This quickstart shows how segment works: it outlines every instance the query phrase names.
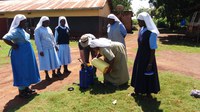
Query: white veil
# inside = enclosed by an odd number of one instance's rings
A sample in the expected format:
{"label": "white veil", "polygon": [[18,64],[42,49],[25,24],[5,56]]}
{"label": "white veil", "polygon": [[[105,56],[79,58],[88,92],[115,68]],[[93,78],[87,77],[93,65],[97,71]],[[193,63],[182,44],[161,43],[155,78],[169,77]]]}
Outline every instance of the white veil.
{"label": "white veil", "polygon": [[107,18],[112,19],[113,19],[118,22],[121,23],[121,21],[113,14],[109,14],[107,17]]}
{"label": "white veil", "polygon": [[159,32],[157,28],[150,15],[146,12],[143,12],[139,14],[137,18],[137,19],[142,20],[144,20],[148,30],[149,30],[157,34],[158,36]]}
{"label": "white veil", "polygon": [[25,16],[21,14],[17,14],[14,18],[12,22],[10,27],[9,32],[13,30],[14,28],[18,27],[21,21],[26,19],[26,17]]}
{"label": "white veil", "polygon": [[65,21],[65,27],[69,28],[69,27],[66,17],[62,16],[60,16],[58,20],[58,26],[61,26],[60,22],[63,18]]}
{"label": "white veil", "polygon": [[37,25],[35,29],[36,31],[41,25],[42,27],[42,23],[47,20],[49,20],[49,17],[46,16],[42,16],[40,19],[40,20]]}

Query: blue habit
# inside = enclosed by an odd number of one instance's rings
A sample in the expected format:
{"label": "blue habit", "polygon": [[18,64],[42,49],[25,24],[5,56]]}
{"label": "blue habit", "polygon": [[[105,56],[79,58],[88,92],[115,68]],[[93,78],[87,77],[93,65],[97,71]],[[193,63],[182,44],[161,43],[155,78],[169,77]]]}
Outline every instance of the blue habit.
{"label": "blue habit", "polygon": [[30,86],[32,84],[39,82],[40,80],[39,72],[38,67],[37,65],[35,56],[31,45],[29,42],[24,43],[18,44],[19,48],[15,50],[12,50],[11,55],[11,62],[13,71],[14,81],[14,86]]}
{"label": "blue habit", "polygon": [[32,84],[38,83],[40,81],[40,77],[38,67],[36,61],[35,55],[32,48],[31,44],[28,39],[29,39],[30,35],[27,33],[21,28],[16,28],[9,32],[2,38],[8,40],[9,40],[18,45],[18,48],[16,49],[12,49],[11,54],[11,62],[13,73],[14,82],[14,86],[23,86],[27,87],[31,85]]}

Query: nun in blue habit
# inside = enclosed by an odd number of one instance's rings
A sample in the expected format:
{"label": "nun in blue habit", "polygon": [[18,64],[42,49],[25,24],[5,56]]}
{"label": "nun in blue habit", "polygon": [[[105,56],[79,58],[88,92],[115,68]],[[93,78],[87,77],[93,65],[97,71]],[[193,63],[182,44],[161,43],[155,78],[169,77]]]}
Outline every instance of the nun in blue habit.
{"label": "nun in blue habit", "polygon": [[45,16],[42,16],[35,29],[34,36],[35,34],[35,43],[37,47],[39,60],[40,64],[40,70],[44,70],[46,75],[45,78],[47,81],[52,80],[50,79],[48,71],[51,70],[52,70],[52,77],[55,78],[60,76],[56,74],[55,70],[59,68],[60,68],[60,61],[58,56],[56,50],[58,50],[57,46],[56,45],[55,39],[53,35],[53,33],[50,27],[49,28],[50,22],[50,21],[49,17]]}
{"label": "nun in blue habit", "polygon": [[151,93],[158,93],[160,90],[160,86],[159,82],[157,66],[155,52],[157,48],[157,37],[159,34],[159,32],[151,17],[148,13],[144,12],[143,12],[138,15],[138,23],[140,27],[138,38],[138,48],[136,56],[134,63],[132,76],[131,85],[133,88],[134,86],[134,94],[145,94],[149,97],[151,97]]}
{"label": "nun in blue habit", "polygon": [[[61,64],[62,66],[63,64],[64,70],[63,74],[67,74],[71,73],[72,72],[68,70],[68,64],[72,63],[71,62],[70,48],[69,46],[70,30],[67,20],[64,16],[60,16],[58,21],[58,25],[55,29],[55,40],[59,50],[58,51],[58,56],[60,60]],[[60,67],[57,72],[57,74],[62,74],[60,71],[61,67]]]}
{"label": "nun in blue habit", "polygon": [[26,98],[31,96],[34,92],[35,94],[35,90],[29,88],[30,85],[33,84],[37,83],[40,81],[40,77],[38,67],[36,61],[36,60],[33,49],[30,42],[29,43],[30,36],[24,29],[26,21],[26,17],[25,16],[21,14],[17,14],[11,24],[9,32],[3,37],[4,42],[12,47],[11,54],[11,62],[13,74],[14,84],[14,86],[17,86],[19,90],[19,96],[22,97]]}
{"label": "nun in blue habit", "polygon": [[107,26],[107,31],[108,39],[112,40],[110,41],[115,41],[120,42],[125,46],[126,46],[124,38],[126,37],[127,33],[126,29],[122,22],[113,14],[110,14],[107,16],[109,24]]}

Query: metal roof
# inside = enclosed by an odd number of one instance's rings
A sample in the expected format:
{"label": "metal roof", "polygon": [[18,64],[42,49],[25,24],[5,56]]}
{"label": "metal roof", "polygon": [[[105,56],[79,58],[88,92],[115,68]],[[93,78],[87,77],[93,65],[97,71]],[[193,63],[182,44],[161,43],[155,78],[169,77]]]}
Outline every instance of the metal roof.
{"label": "metal roof", "polygon": [[107,0],[8,0],[6,1],[0,1],[0,12],[5,12],[22,11],[31,11],[48,10],[73,10],[90,9],[98,9],[103,8],[106,3]]}

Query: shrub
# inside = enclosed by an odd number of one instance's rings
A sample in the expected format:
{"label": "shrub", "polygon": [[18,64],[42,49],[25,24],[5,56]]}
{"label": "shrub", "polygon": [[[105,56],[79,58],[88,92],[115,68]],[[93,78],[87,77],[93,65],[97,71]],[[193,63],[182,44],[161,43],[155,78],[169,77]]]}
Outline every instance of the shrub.
{"label": "shrub", "polygon": [[169,26],[167,23],[167,19],[165,18],[160,18],[158,19],[157,19],[155,23],[157,24],[157,27],[162,28],[168,28]]}

